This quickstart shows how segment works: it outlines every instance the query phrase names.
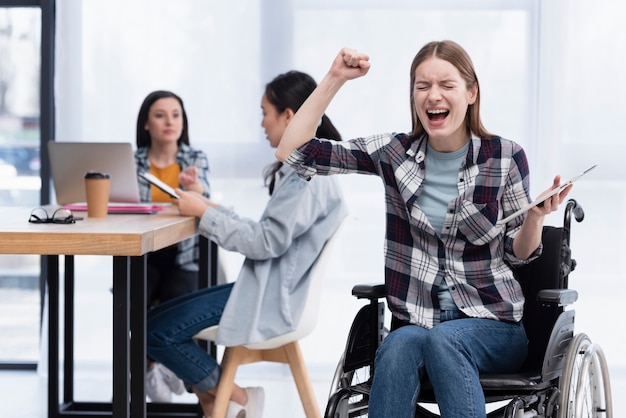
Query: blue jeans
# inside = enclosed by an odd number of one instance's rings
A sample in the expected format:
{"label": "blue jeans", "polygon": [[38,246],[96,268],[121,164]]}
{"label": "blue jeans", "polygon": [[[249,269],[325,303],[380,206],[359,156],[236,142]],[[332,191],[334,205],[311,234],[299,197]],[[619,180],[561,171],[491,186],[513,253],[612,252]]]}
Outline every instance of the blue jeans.
{"label": "blue jeans", "polygon": [[221,370],[215,359],[210,356],[207,351],[198,345],[193,338],[199,331],[219,323],[225,306],[234,284],[230,283],[188,293],[160,304],[148,312],[147,323],[147,353],[149,357],[161,363],[171,370],[189,386],[194,386],[199,392],[204,392],[216,386],[220,380]]}
{"label": "blue jeans", "polygon": [[479,381],[479,373],[504,373],[518,371],[527,356],[527,339],[523,325],[487,319],[461,317],[459,310],[442,314],[442,322],[430,329],[412,325],[406,325],[395,330],[386,337],[376,353],[374,377],[369,402],[369,417],[413,418],[420,391],[420,380],[427,372],[433,387],[442,418],[477,418],[486,416],[485,398]]}

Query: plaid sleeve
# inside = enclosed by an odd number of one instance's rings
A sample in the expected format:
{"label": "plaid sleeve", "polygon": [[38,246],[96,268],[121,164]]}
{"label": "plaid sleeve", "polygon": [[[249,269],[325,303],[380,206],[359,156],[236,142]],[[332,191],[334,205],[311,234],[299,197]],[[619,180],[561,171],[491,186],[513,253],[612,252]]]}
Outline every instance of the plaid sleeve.
{"label": "plaid sleeve", "polygon": [[[529,168],[527,159],[524,150],[518,145],[512,142],[513,146],[510,167],[502,199],[503,217],[506,217],[518,210],[522,207],[531,202],[529,190]],[[504,247],[505,251],[504,256],[505,260],[514,266],[528,263],[541,254],[542,250],[541,244],[527,260],[521,260],[514,256],[513,245],[514,237],[521,227],[525,218],[528,213],[523,213],[518,216],[508,223],[506,233],[504,240]]]}
{"label": "plaid sleeve", "polygon": [[299,175],[307,180],[317,174],[323,175],[352,173],[371,174],[379,174],[377,162],[381,154],[381,150],[393,139],[392,134],[381,134],[362,138],[357,138],[346,141],[337,141],[315,138],[292,152],[292,153],[284,163],[294,168]]}

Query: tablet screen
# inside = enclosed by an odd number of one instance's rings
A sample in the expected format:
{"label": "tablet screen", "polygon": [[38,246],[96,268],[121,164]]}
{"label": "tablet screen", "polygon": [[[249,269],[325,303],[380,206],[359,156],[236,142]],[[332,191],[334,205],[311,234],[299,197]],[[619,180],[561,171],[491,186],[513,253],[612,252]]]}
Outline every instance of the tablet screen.
{"label": "tablet screen", "polygon": [[175,190],[150,173],[146,172],[143,172],[139,174],[153,185],[154,185],[170,196],[177,199],[180,197],[176,194]]}

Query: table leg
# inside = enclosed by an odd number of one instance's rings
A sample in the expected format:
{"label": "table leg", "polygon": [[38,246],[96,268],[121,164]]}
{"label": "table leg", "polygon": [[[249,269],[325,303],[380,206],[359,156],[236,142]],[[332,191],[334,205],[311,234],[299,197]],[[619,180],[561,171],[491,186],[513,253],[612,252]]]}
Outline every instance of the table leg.
{"label": "table leg", "polygon": [[74,316],[75,309],[74,300],[75,290],[74,283],[74,256],[70,255],[65,255],[64,286],[64,346],[63,366],[64,370],[63,375],[63,402],[67,405],[73,403],[74,389]]}
{"label": "table leg", "polygon": [[131,269],[130,296],[131,304],[130,308],[131,316],[131,340],[130,344],[131,366],[131,413],[132,417],[146,417],[146,411],[145,377],[146,371],[146,326],[147,306],[146,297],[147,279],[146,274],[147,256],[131,257]]}
{"label": "table leg", "polygon": [[130,418],[130,342],[130,292],[131,274],[130,263],[131,257],[119,256],[113,256],[113,392],[112,415],[117,418]]}
{"label": "table leg", "polygon": [[[108,403],[91,403],[77,402],[73,401],[74,374],[74,256],[66,256],[65,275],[65,337],[64,404],[59,404],[60,360],[60,300],[59,255],[47,255],[46,260],[46,280],[48,295],[48,417],[55,418],[74,416],[112,416],[116,418],[147,417],[200,417],[202,412],[195,405],[179,404],[155,404],[149,412],[145,400],[146,342],[146,270],[147,256],[113,256],[113,400],[110,409]],[[217,281],[217,245],[204,241],[204,249],[208,256],[201,270],[201,284],[214,285]]]}
{"label": "table leg", "polygon": [[[198,289],[201,289],[218,285],[218,245],[201,234],[199,237],[199,250],[201,255],[199,261]],[[208,351],[213,358],[217,358],[217,348],[214,342],[208,342],[202,339],[199,343],[202,348]]]}
{"label": "table leg", "polygon": [[[113,402],[112,408],[113,417],[120,418],[155,416],[165,416],[196,417],[200,413],[195,411],[195,404],[188,408],[181,405],[157,405],[157,410],[147,412],[145,385],[146,359],[146,321],[147,255],[130,257],[114,256],[113,261]],[[211,278],[206,281],[216,284],[217,268],[217,246],[211,242],[209,254],[210,261],[202,268],[203,276]],[[160,412],[161,407],[166,411]]]}
{"label": "table leg", "polygon": [[50,254],[47,258],[47,275],[48,297],[48,417],[55,418],[59,416],[59,311],[59,256]]}

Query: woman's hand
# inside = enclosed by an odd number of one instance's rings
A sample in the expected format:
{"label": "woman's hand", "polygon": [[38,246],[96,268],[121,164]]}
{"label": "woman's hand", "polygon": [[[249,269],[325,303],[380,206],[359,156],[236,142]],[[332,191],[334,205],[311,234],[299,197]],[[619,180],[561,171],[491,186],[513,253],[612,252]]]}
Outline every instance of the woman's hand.
{"label": "woman's hand", "polygon": [[188,191],[193,191],[202,194],[204,191],[202,184],[199,182],[198,173],[198,169],[194,166],[188,167],[179,174],[179,183],[181,187]]}
{"label": "woman's hand", "polygon": [[369,56],[351,48],[343,48],[336,57],[331,66],[329,73],[332,76],[339,77],[344,80],[351,80],[366,75],[370,68]]}
{"label": "woman's hand", "polygon": [[337,92],[346,81],[363,76],[369,71],[370,63],[367,55],[350,48],[343,48],[335,58],[330,69],[326,75],[296,113],[286,128],[277,149],[276,154],[277,159],[283,162],[287,159],[294,149],[307,142],[314,137],[320,120]]}
{"label": "woman's hand", "polygon": [[173,204],[177,206],[181,215],[190,216],[194,216],[198,218],[201,218],[208,207],[216,207],[216,204],[203,196],[195,192],[186,192],[177,187],[176,192],[179,195],[179,199],[174,199]]}
{"label": "woman's hand", "polygon": [[[560,204],[565,200],[571,189],[574,185],[569,185],[564,189],[560,192],[555,194],[548,198],[538,205],[532,208],[529,212],[529,217],[531,216],[543,218],[550,213],[558,210]],[[554,179],[553,184],[551,188],[543,192],[542,194],[546,194],[560,186],[561,177],[558,174]]]}
{"label": "woman's hand", "polygon": [[[565,200],[573,185],[569,185],[562,191],[546,199],[543,203],[532,208],[528,213],[521,228],[515,235],[513,245],[513,249],[516,256],[521,259],[527,259],[537,248],[541,242],[543,222],[546,215],[557,210],[561,202]],[[560,186],[561,177],[558,174],[554,179],[552,187],[541,194],[546,194]]]}

